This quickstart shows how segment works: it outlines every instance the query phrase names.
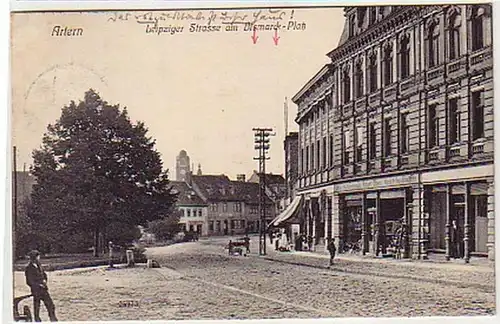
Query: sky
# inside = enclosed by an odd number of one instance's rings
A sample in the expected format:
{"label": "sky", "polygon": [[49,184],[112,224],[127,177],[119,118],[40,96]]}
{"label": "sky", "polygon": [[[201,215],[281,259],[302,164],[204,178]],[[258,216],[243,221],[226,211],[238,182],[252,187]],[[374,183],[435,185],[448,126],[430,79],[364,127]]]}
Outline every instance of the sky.
{"label": "sky", "polygon": [[[251,31],[244,31],[242,24],[239,31],[225,32],[189,32],[190,24],[197,22],[192,19],[178,20],[171,17],[160,21],[158,27],[184,27],[183,31],[172,34],[146,33],[147,26],[134,16],[148,12],[119,12],[124,19],[116,19],[118,12],[52,13],[13,13],[11,28],[12,113],[11,118],[12,144],[17,147],[17,169],[28,168],[32,163],[31,152],[40,146],[47,125],[55,122],[60,115],[62,107],[72,100],[78,101],[89,88],[93,88],[109,103],[126,107],[133,121],[142,120],[147,126],[171,178],[175,179],[175,158],[182,149],[186,150],[196,170],[199,162],[204,174],[225,174],[232,178],[239,174],[249,175],[258,168],[253,140],[252,127],[272,127],[277,134],[272,139],[266,169],[275,174],[284,174],[283,140],[285,135],[284,100],[288,97],[289,112],[288,117],[289,131],[297,131],[295,120],[297,108],[290,100],[311,77],[329,61],[326,54],[337,46],[344,22],[342,8],[284,9],[282,13],[270,14],[267,9],[242,10],[232,11],[225,15],[237,20],[247,14],[245,21],[251,21],[255,15],[260,18],[258,25],[273,23],[272,17],[281,17],[280,23],[286,26],[278,31],[278,46],[274,42],[275,30],[256,30],[257,41],[254,45]],[[205,27],[209,17],[215,17],[212,26],[222,25],[223,11],[183,12],[206,19],[196,21]],[[82,36],[55,36],[54,26],[83,29]],[[168,17],[161,12],[154,12],[155,17]]]}

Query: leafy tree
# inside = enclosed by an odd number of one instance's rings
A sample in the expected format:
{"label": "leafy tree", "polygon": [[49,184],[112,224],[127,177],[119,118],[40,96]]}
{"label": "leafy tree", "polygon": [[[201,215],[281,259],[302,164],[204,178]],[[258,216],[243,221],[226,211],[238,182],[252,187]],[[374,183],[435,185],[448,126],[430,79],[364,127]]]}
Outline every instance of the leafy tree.
{"label": "leafy tree", "polygon": [[48,126],[41,148],[33,152],[34,164],[31,171],[36,180],[32,193],[29,215],[39,229],[47,233],[49,242],[59,241],[68,235],[90,231],[93,233],[96,256],[106,228],[111,224],[141,225],[153,220],[161,218],[171,210],[176,198],[170,191],[167,171],[163,171],[160,155],[154,148],[155,141],[147,136],[147,129],[142,121],[132,124],[126,109],[120,109],[119,105],[111,105],[101,99],[95,91],[89,90],[78,104],[72,101],[62,109],[62,114],[55,124]]}
{"label": "leafy tree", "polygon": [[156,239],[161,240],[168,240],[173,238],[180,230],[180,226],[179,222],[180,216],[180,211],[176,210],[166,217],[162,219],[155,220],[148,223],[147,232],[154,234]]}

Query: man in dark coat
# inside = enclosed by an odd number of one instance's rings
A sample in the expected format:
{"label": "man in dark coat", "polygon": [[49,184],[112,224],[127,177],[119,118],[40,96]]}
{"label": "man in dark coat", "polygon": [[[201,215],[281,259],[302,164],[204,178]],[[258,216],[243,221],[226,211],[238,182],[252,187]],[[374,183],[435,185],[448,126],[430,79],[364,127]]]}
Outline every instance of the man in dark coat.
{"label": "man in dark coat", "polygon": [[43,301],[48,312],[50,321],[57,321],[55,310],[55,306],[48,291],[47,280],[47,276],[40,263],[40,253],[35,250],[29,253],[30,260],[25,269],[26,283],[31,289],[34,300],[34,318],[36,322],[41,322],[40,313],[40,303]]}
{"label": "man in dark coat", "polygon": [[247,254],[248,253],[250,253],[250,239],[246,234],[244,238],[244,240]]}
{"label": "man in dark coat", "polygon": [[330,266],[333,265],[333,261],[335,257],[336,251],[335,240],[334,238],[330,238],[328,244],[327,248],[329,252],[330,256]]}

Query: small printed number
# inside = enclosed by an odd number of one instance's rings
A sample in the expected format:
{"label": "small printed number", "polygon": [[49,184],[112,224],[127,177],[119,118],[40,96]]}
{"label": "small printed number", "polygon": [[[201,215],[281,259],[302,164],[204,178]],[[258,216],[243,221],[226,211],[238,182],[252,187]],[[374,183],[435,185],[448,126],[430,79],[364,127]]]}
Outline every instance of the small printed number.
{"label": "small printed number", "polygon": [[135,300],[126,300],[124,301],[119,301],[118,307],[137,307],[139,306],[139,302]]}

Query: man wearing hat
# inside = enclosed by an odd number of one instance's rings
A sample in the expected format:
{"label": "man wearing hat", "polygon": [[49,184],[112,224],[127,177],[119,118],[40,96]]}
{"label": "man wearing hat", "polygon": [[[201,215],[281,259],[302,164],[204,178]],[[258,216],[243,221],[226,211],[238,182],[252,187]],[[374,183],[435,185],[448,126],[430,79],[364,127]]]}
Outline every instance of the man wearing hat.
{"label": "man wearing hat", "polygon": [[40,263],[40,253],[36,250],[34,250],[29,253],[29,258],[30,260],[25,270],[26,282],[31,289],[34,300],[34,318],[36,322],[41,322],[40,315],[40,302],[43,300],[49,315],[50,321],[57,321],[55,310],[55,306],[48,291],[47,280],[47,276]]}

